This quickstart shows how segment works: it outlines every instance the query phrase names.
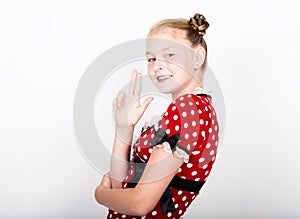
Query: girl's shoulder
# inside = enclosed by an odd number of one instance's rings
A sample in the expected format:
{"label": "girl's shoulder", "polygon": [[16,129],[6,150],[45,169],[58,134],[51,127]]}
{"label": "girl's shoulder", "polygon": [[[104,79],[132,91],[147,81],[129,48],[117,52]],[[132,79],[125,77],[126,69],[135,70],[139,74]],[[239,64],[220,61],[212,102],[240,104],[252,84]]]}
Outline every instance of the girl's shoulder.
{"label": "girl's shoulder", "polygon": [[166,111],[165,110],[164,115],[170,113],[168,112],[180,111],[184,112],[184,110],[189,110],[198,109],[208,111],[204,109],[208,108],[207,107],[211,108],[211,97],[209,94],[203,93],[187,93],[178,97],[169,104]]}

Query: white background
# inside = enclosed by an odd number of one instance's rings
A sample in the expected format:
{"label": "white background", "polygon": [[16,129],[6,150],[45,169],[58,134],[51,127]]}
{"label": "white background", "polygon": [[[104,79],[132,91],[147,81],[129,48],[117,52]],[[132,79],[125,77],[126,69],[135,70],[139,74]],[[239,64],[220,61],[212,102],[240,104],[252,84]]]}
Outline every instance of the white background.
{"label": "white background", "polygon": [[94,201],[94,190],[102,175],[94,169],[82,155],[73,132],[72,110],[75,91],[82,74],[94,59],[107,49],[125,41],[144,37],[152,24],[160,19],[179,17],[188,18],[196,12],[203,13],[211,25],[207,32],[208,54],[209,64],[221,84],[226,104],[226,120],[225,135],[212,173],[201,195],[194,201],[184,218],[299,218],[300,188],[299,165],[299,113],[300,109],[299,98],[299,41],[300,36],[299,27],[300,19],[297,1],[288,0],[284,1],[268,0],[252,1],[248,0],[210,1],[155,1],[101,1],[93,0],[77,1],[1,0],[0,5],[0,131],[1,135],[0,170],[0,218],[105,218],[106,209]]}

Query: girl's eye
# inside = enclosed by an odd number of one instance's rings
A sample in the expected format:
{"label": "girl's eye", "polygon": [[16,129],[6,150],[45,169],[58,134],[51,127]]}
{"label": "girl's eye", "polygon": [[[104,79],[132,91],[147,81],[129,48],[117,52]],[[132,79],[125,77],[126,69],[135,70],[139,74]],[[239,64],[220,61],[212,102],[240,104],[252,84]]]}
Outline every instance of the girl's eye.
{"label": "girl's eye", "polygon": [[152,62],[156,61],[156,58],[152,57],[151,58],[147,58],[148,62]]}
{"label": "girl's eye", "polygon": [[170,58],[174,56],[175,54],[170,53],[165,55],[167,57],[165,58]]}

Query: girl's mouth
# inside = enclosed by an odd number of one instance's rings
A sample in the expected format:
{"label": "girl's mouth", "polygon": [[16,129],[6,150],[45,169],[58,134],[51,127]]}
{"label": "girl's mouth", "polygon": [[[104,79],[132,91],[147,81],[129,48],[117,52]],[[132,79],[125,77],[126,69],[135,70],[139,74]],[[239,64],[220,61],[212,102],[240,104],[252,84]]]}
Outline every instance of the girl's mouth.
{"label": "girl's mouth", "polygon": [[162,76],[158,76],[157,79],[159,82],[162,82],[167,80],[173,76],[171,75],[160,75]]}

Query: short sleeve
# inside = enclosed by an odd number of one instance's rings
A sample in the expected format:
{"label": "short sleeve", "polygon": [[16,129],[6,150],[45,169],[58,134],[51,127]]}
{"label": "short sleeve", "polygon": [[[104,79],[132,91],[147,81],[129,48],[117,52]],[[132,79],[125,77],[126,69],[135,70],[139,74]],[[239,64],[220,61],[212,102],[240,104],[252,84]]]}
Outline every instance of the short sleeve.
{"label": "short sleeve", "polygon": [[169,142],[168,139],[171,139],[171,148],[173,152],[177,151],[182,156],[184,151],[188,157],[194,149],[199,143],[204,136],[201,130],[201,126],[200,122],[202,117],[205,117],[204,106],[205,102],[201,102],[196,95],[186,94],[181,96],[172,102],[162,116],[161,120],[159,122],[159,126],[163,131],[160,132],[165,132],[167,141]]}

